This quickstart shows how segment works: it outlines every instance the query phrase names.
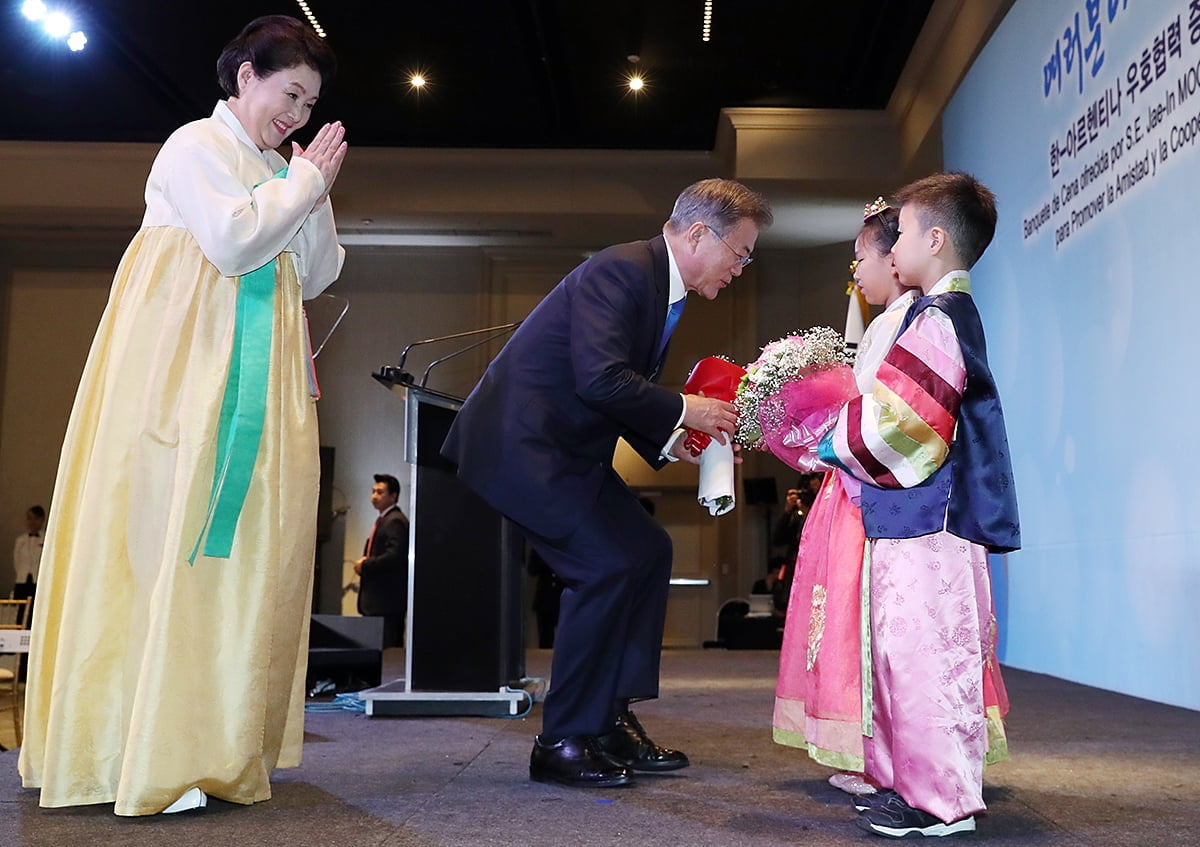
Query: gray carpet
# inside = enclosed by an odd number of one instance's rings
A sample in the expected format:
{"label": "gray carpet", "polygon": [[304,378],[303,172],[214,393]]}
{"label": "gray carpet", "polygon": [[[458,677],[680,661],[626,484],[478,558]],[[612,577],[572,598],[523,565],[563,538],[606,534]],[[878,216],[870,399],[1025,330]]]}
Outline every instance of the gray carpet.
{"label": "gray carpet", "polygon": [[[245,808],[213,800],[203,812],[121,820],[107,807],[40,810],[35,792],[20,788],[14,752],[0,754],[0,847],[254,845],[380,847],[407,845],[699,845],[722,847],[885,843],[855,827],[847,796],[826,784],[831,771],[770,740],[770,723],[777,652],[676,650],[664,653],[662,699],[641,705],[637,713],[657,741],[688,751],[694,765],[674,774],[641,778],[634,787],[606,791],[557,788],[527,781],[530,740],[539,728],[539,707],[526,718],[371,718],[349,713],[309,714],[304,763],[299,769],[276,772],[273,800]],[[1200,845],[1200,712],[1169,707],[1010,669],[1005,673],[1013,708],[1008,721],[1012,761],[987,769],[985,795],[990,810],[978,818],[978,832],[951,842],[1005,845]],[[549,653],[531,650],[527,669],[532,677],[548,674]]]}

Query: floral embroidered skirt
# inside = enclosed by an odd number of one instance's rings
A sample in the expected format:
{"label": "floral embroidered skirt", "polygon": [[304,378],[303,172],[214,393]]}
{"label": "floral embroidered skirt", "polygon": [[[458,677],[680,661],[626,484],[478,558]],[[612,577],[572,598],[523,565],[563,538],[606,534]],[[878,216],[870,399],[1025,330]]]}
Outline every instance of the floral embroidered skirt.
{"label": "floral embroidered skirt", "polygon": [[863,768],[862,623],[861,579],[865,541],[860,511],[850,500],[838,472],[828,474],[807,517],[801,538],[783,638],[773,720],[775,742],[807,750],[814,760],[833,767],[856,771]]}
{"label": "floral embroidered skirt", "polygon": [[873,705],[871,737],[865,740],[865,772],[880,785],[898,791],[908,803],[949,822],[982,810],[982,774],[984,765],[1009,758],[1003,724],[1008,702],[995,655],[996,631],[986,549],[944,531],[913,538],[872,540],[870,560]]}
{"label": "floral embroidered skirt", "polygon": [[[996,655],[997,631],[988,577],[986,551],[945,532],[917,539],[878,540],[872,546],[885,561],[877,568],[872,565],[858,508],[851,502],[841,473],[829,473],[804,524],[782,645],[773,719],[774,741],[806,750],[815,761],[840,769],[865,773],[888,787],[894,787],[890,768],[864,761],[864,737],[871,746],[880,701],[897,695],[891,680],[878,678],[881,651],[891,650],[896,619],[888,623],[879,616],[896,600],[896,580],[904,580],[907,570],[894,559],[897,552],[912,568],[915,556],[923,573],[935,573],[941,558],[950,555],[947,572],[960,572],[962,596],[954,608],[938,603],[943,617],[959,609],[958,633],[968,630],[973,648],[957,667],[960,680],[971,694],[970,708],[983,730],[980,766],[1008,759],[1003,720],[1009,705]],[[874,753],[886,756],[877,744]]]}

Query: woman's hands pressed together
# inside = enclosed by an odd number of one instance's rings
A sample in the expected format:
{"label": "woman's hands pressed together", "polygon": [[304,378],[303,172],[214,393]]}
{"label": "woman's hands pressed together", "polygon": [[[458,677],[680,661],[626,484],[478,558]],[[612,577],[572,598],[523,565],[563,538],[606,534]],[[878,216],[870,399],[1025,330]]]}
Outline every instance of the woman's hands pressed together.
{"label": "woman's hands pressed together", "polygon": [[326,200],[337,177],[349,146],[344,139],[345,129],[341,121],[332,123],[326,124],[320,128],[307,148],[303,148],[296,142],[292,142],[294,156],[306,159],[318,168],[324,180],[325,189],[314,205],[314,212]]}

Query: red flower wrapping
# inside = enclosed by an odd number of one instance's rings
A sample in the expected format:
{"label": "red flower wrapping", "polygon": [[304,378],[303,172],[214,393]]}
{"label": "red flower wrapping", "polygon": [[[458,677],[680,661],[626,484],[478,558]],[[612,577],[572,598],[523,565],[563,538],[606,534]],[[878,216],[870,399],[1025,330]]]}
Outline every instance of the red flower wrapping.
{"label": "red flower wrapping", "polygon": [[[693,368],[684,386],[684,394],[698,394],[728,402],[734,402],[738,387],[746,373],[744,368],[728,360],[714,356],[700,360]],[[699,456],[711,441],[711,435],[687,427],[685,446],[693,456]]]}

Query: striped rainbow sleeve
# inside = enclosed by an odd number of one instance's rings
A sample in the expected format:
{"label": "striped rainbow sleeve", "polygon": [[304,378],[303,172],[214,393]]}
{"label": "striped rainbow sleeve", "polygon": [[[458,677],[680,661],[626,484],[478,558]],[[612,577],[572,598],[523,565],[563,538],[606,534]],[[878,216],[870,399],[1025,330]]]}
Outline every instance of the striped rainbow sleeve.
{"label": "striped rainbow sleeve", "polygon": [[885,488],[908,488],[923,482],[944,462],[954,435],[966,374],[962,352],[950,318],[939,309],[932,307],[923,311],[896,341],[877,371],[874,392],[847,402],[831,432],[823,440],[819,451],[821,458],[846,470],[858,479]]}

